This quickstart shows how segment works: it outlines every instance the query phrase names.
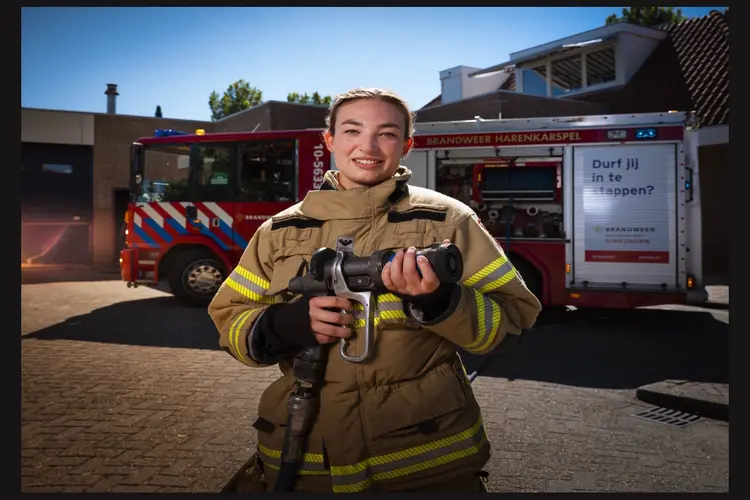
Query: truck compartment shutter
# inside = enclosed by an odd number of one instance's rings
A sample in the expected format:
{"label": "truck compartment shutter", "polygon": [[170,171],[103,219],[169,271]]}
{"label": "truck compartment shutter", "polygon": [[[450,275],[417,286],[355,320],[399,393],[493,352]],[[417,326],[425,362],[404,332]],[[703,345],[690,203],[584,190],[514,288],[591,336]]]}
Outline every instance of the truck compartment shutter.
{"label": "truck compartment shutter", "polygon": [[402,165],[412,171],[412,175],[409,184],[415,186],[427,188],[431,187],[429,184],[428,159],[428,152],[412,150],[406,158],[402,161]]}
{"label": "truck compartment shutter", "polygon": [[658,289],[674,290],[679,287],[677,255],[678,244],[676,215],[677,201],[677,149],[675,144],[638,144],[634,145],[589,146],[575,147],[573,154],[574,218],[572,288],[581,286],[651,290]]}

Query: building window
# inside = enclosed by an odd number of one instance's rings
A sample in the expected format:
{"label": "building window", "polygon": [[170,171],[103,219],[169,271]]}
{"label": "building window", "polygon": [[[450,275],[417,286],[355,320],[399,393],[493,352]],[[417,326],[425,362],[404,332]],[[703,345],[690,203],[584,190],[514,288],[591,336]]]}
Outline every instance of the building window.
{"label": "building window", "polygon": [[577,54],[552,61],[551,65],[552,85],[552,95],[555,97],[580,90],[583,86],[582,71],[582,54]]}
{"label": "building window", "polygon": [[[562,55],[556,58],[542,62],[537,62],[534,66],[523,69],[523,93],[531,95],[556,97],[565,95],[575,92],[584,91],[592,87],[610,83],[616,81],[615,48],[613,45],[595,50],[571,55]],[[549,66],[551,70],[551,96],[548,92],[547,71]]]}
{"label": "building window", "polygon": [[523,93],[525,94],[544,97],[547,96],[546,69],[544,65],[535,67],[522,69],[523,85]]}
{"label": "building window", "polygon": [[73,169],[72,165],[64,164],[42,164],[42,171],[46,173],[57,174],[73,174]]}
{"label": "building window", "polygon": [[616,78],[615,51],[615,47],[611,46],[603,49],[591,52],[585,53],[586,73],[586,87],[613,82]]}

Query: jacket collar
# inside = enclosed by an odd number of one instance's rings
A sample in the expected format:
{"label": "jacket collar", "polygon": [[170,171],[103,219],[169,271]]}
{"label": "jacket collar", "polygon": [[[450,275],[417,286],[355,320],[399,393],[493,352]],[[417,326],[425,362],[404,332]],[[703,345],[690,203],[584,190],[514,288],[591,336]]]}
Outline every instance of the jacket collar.
{"label": "jacket collar", "polygon": [[329,171],[325,173],[323,182],[319,190],[309,192],[303,201],[300,208],[303,214],[316,219],[323,220],[364,218],[388,211],[391,205],[403,198],[408,192],[407,182],[411,176],[411,171],[405,167],[400,166],[393,177],[375,186],[363,188],[342,189],[338,179],[339,172]]}

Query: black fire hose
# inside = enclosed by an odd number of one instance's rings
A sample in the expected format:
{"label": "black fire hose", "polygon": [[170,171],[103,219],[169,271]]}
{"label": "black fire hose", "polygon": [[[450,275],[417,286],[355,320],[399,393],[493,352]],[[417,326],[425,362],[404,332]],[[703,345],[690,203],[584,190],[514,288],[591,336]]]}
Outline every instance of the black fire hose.
{"label": "black fire hose", "polygon": [[274,492],[293,492],[298,474],[303,464],[307,438],[318,411],[320,387],[324,380],[325,371],[329,349],[329,345],[320,345],[304,349],[295,357],[293,371],[296,381],[296,388],[290,395],[288,401],[288,409],[289,419],[287,423],[280,467],[275,485]]}

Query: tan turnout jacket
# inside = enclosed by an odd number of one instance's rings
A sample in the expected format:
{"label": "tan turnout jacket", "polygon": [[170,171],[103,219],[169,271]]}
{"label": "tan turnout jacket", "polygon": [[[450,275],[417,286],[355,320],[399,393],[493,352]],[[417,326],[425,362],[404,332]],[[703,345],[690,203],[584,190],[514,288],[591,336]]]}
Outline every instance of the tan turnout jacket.
{"label": "tan turnout jacket", "polygon": [[[460,300],[456,308],[432,324],[419,324],[392,293],[378,296],[371,358],[363,363],[349,363],[339,356],[339,343],[332,344],[317,420],[310,436],[299,488],[340,492],[391,491],[439,483],[480,471],[491,455],[485,432],[481,414],[455,347],[477,354],[489,353],[507,335],[518,335],[534,324],[541,307],[496,242],[480,224],[472,210],[456,200],[431,190],[405,185],[412,172],[401,166],[394,177],[372,188],[339,189],[336,172],[327,172],[323,189],[309,193],[303,201],[265,222],[252,238],[240,261],[209,306],[209,313],[220,333],[220,345],[247,367],[260,367],[247,348],[254,323],[269,304],[281,302],[290,279],[302,272],[312,253],[320,247],[336,248],[339,237],[353,240],[353,253],[363,257],[379,249],[421,248],[449,239],[461,249],[464,262]],[[258,433],[258,452],[265,466],[270,491],[280,462],[289,393],[293,390],[292,358],[278,363],[283,375],[266,389],[260,400],[258,415],[266,424]],[[360,311],[347,353],[362,353],[357,337],[363,334],[364,319]]]}

